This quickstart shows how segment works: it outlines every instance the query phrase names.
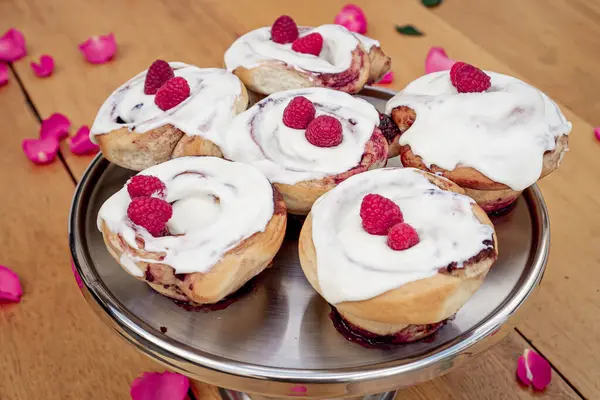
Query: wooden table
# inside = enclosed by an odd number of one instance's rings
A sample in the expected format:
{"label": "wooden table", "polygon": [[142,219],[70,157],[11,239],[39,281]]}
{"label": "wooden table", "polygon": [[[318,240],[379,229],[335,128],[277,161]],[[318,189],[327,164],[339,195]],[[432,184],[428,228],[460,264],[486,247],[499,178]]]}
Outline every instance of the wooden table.
{"label": "wooden table", "polygon": [[[64,147],[61,160],[41,168],[30,163],[20,151],[21,139],[37,136],[41,119],[57,111],[68,115],[76,126],[91,123],[100,104],[113,89],[158,58],[184,61],[201,66],[222,66],[223,52],[239,33],[268,24],[285,12],[307,26],[331,22],[343,1],[197,0],[193,1],[127,0],[80,1],[72,0],[7,0],[0,2],[0,32],[13,26],[25,31],[30,55],[13,66],[10,84],[0,90],[1,147],[5,153],[0,159],[0,186],[2,190],[0,262],[19,272],[26,292],[19,305],[0,306],[0,400],[127,399],[131,381],[143,371],[163,369],[134,350],[106,327],[86,305],[72,277],[67,240],[67,215],[74,186],[92,157],[75,157]],[[396,80],[391,88],[398,89],[423,73],[424,56],[431,46],[443,46],[451,56],[496,71],[516,75],[537,86],[559,102],[574,126],[570,142],[571,151],[559,170],[540,184],[550,211],[552,227],[551,260],[541,289],[526,317],[502,343],[464,367],[441,378],[401,391],[401,399],[533,399],[532,391],[520,387],[515,380],[516,357],[527,347],[536,349],[552,363],[555,377],[544,398],[600,398],[600,286],[598,271],[600,264],[600,144],[593,138],[592,125],[600,125],[600,23],[600,2],[589,0],[503,1],[447,0],[438,9],[425,9],[418,0],[360,1],[369,18],[369,35],[377,38],[394,61]],[[110,64],[94,66],[85,63],[76,46],[90,35],[115,32],[119,46],[118,56]],[[46,52],[56,57],[56,74],[47,80],[34,77],[28,63]],[[395,24],[411,23],[427,33],[424,37],[404,37],[394,31]],[[200,386],[200,399],[215,398],[214,387]]]}

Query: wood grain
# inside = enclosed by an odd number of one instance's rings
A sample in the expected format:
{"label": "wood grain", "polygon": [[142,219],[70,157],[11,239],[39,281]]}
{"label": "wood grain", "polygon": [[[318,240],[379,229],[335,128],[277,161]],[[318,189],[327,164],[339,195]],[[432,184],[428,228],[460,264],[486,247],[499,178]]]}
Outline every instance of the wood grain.
{"label": "wood grain", "polygon": [[[600,77],[597,73],[600,3],[578,0],[481,2],[476,0],[448,1],[434,10],[422,7],[418,1],[402,2],[382,0],[376,2],[358,1],[369,15],[369,34],[381,41],[383,48],[393,57],[396,80],[390,87],[398,90],[424,72],[424,58],[430,46],[443,46],[452,57],[469,61],[488,69],[519,76],[542,89],[571,110],[564,109],[574,128],[570,141],[571,149],[559,171],[542,181],[541,186],[551,214],[552,230],[551,260],[541,290],[528,315],[518,327],[586,398],[600,398],[600,373],[596,356],[600,351],[600,285],[596,277],[600,259],[596,243],[600,235],[600,204],[598,186],[600,175],[599,145],[593,138],[590,122],[596,124],[600,109],[597,93]],[[156,57],[187,62],[203,66],[221,66],[224,52],[237,35],[254,28],[270,24],[279,14],[288,13],[307,26],[329,23],[345,1],[287,1],[249,0],[123,1],[81,2],[73,0],[4,0],[0,7],[0,31],[14,25],[25,31],[31,56],[15,65],[35,106],[44,117],[58,111],[67,114],[76,125],[91,124],[100,104],[113,89],[144,68]],[[0,182],[20,193],[24,201],[11,200],[13,211],[3,226],[7,232],[9,224],[42,230],[34,235],[45,247],[35,252],[26,252],[31,232],[11,230],[10,242],[2,248],[12,264],[20,264],[28,280],[37,278],[42,267],[50,277],[33,287],[42,294],[35,304],[50,314],[43,316],[38,309],[11,308],[9,329],[0,328],[0,344],[16,339],[15,348],[36,349],[39,360],[20,360],[13,351],[0,355],[0,361],[14,365],[15,374],[29,373],[28,378],[47,375],[49,371],[64,371],[71,381],[78,375],[74,371],[94,370],[75,386],[75,394],[103,393],[108,398],[125,398],[130,380],[149,365],[92,317],[72,286],[70,295],[65,285],[71,284],[64,228],[72,187],[58,164],[38,169],[26,163],[12,175],[0,174]],[[479,358],[476,365],[406,392],[413,398],[527,398],[521,389],[509,385],[513,373],[507,374],[523,344],[514,334],[512,340]],[[76,45],[92,34],[115,33],[120,47],[115,61],[94,67],[85,63]],[[37,131],[36,122],[20,108],[2,111],[5,130],[12,133],[0,139],[5,148],[18,148],[20,139]],[[46,52],[57,58],[56,76],[42,80],[33,76],[27,62]],[[421,38],[399,36],[392,27],[396,24],[412,23],[427,33]],[[66,152],[67,162],[78,178],[91,158],[71,156]],[[58,398],[79,398],[53,382],[43,382],[41,387],[55,390]],[[15,400],[31,394],[28,387],[11,388]],[[3,105],[8,90],[22,102],[14,86],[0,90]],[[42,212],[48,212],[50,222],[34,223]],[[52,185],[47,197],[37,198],[39,189]],[[106,352],[123,357],[113,364],[106,358]],[[12,150],[4,161],[21,155]],[[472,376],[476,382],[459,383]],[[65,343],[75,347],[71,353]],[[20,211],[31,206],[35,211]],[[573,396],[566,388],[563,395]],[[40,345],[29,344],[34,338]]]}
{"label": "wood grain", "polygon": [[[516,361],[528,345],[515,331],[505,339],[487,352],[479,356],[463,367],[453,371],[442,377],[420,385],[399,391],[395,400],[449,400],[453,399],[472,400],[496,400],[529,399],[539,398],[540,393],[534,392],[531,388],[522,388],[516,379]],[[543,399],[577,399],[581,398],[553,371],[553,379],[551,384],[543,393]]]}
{"label": "wood grain", "polygon": [[60,162],[41,167],[33,165],[20,150],[21,140],[38,135],[39,125],[12,75],[11,82],[0,90],[1,147],[6,150],[0,160],[0,185],[3,189],[0,211],[0,263],[13,269],[20,277],[24,292],[21,304],[0,304],[0,400],[28,400],[41,398],[55,400],[110,399],[129,399],[129,384],[141,371],[161,368],[124,342],[95,316],[85,302],[71,271],[67,237],[67,219],[74,185]]}

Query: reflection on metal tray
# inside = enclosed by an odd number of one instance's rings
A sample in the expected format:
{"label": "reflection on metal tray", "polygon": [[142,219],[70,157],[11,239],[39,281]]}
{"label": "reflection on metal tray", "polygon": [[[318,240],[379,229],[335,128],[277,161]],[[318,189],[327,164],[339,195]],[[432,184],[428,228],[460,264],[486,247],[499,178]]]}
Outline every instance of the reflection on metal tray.
{"label": "reflection on metal tray", "polygon": [[[481,288],[449,324],[437,333],[432,340],[394,347],[390,350],[367,349],[347,341],[337,333],[328,317],[330,307],[308,284],[298,263],[297,240],[300,225],[291,219],[285,242],[272,267],[262,274],[251,292],[224,310],[205,313],[187,311],[151,290],[146,284],[132,278],[111,258],[96,227],[96,217],[101,204],[121,187],[133,173],[111,164],[99,155],[90,165],[76,191],[70,217],[70,243],[74,261],[87,289],[86,297],[95,310],[129,342],[148,355],[193,378],[223,387],[266,396],[328,398],[358,396],[392,390],[425,381],[445,373],[471,356],[486,349],[501,339],[513,325],[508,321],[530,296],[542,278],[549,249],[549,225],[547,211],[537,186],[527,189],[510,213],[495,220],[499,243],[500,256]],[[386,91],[367,89],[361,95],[380,108],[391,95]],[[386,398],[390,393],[369,398]],[[229,396],[242,395],[224,391]]]}

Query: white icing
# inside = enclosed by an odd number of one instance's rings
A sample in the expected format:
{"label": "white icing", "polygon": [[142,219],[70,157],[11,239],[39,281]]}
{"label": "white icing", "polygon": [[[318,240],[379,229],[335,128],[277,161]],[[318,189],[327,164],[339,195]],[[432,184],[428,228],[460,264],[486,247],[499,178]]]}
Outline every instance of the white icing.
{"label": "white icing", "polygon": [[[173,75],[185,78],[190,87],[190,97],[183,102],[170,110],[163,111],[154,103],[155,95],[144,95],[144,84],[147,70],[139,74],[114,91],[100,108],[90,132],[90,137],[94,142],[94,136],[107,133],[123,127],[129,128],[132,132],[141,133],[169,124],[174,126],[190,136],[199,135],[213,142],[218,145],[221,133],[229,124],[236,113],[235,108],[235,103],[242,90],[241,81],[234,75],[223,69],[210,68],[204,69],[177,62],[170,62],[171,67],[175,70]],[[117,123],[117,117],[123,119],[126,123]]]}
{"label": "white icing", "polygon": [[[378,113],[374,107],[364,100],[345,93],[324,88],[308,88],[275,93],[264,99],[243,113],[235,117],[228,130],[224,133],[221,149],[226,158],[255,166],[273,182],[278,183],[293,184],[305,180],[317,179],[347,171],[359,164],[364,151],[365,145],[370,138],[374,129],[379,123]],[[316,109],[316,116],[329,115],[336,117],[341,123],[343,131],[343,140],[338,146],[327,148],[317,147],[307,141],[304,130],[293,129],[283,125],[283,110],[295,96],[303,96],[314,102]]]}
{"label": "white icing", "polygon": [[491,88],[482,93],[459,93],[451,83],[448,70],[423,76],[413,82],[387,102],[386,113],[390,114],[393,108],[403,105],[413,109],[417,116],[415,122],[400,138],[400,144],[409,145],[414,153],[422,158],[428,167],[433,164],[450,171],[460,165],[474,168],[493,180],[505,184],[515,190],[522,190],[536,182],[541,175],[544,152],[554,150],[557,137],[569,134],[571,126],[556,104],[541,91],[513,77],[486,71],[491,77]]}
{"label": "white icing", "polygon": [[363,46],[367,51],[368,52],[374,47],[380,47],[380,42],[374,39],[368,37],[364,35],[357,33],[353,33],[359,40],[363,45]]}
{"label": "white icing", "polygon": [[[181,157],[141,171],[140,175],[154,175],[165,183],[167,190],[167,201],[173,204],[173,215],[167,225],[171,232],[181,234],[177,236],[153,237],[143,228],[134,226],[127,216],[127,209],[131,200],[125,187],[109,198],[101,207],[98,217],[98,227],[104,221],[112,232],[120,234],[128,245],[134,248],[140,248],[135,240],[137,235],[143,239],[146,251],[167,253],[162,262],[174,268],[176,273],[207,272],[222,258],[225,253],[253,234],[264,231],[274,212],[273,193],[271,184],[258,170],[250,166],[212,157]],[[131,263],[140,261],[155,263],[159,261],[140,258],[132,254],[128,254],[120,262],[135,275]],[[219,198],[218,205],[214,199]]]}
{"label": "white icing", "polygon": [[[318,281],[324,298],[332,304],[348,301],[366,300],[411,282],[433,276],[442,268],[456,261],[458,269],[466,261],[488,247],[484,241],[493,239],[493,228],[478,221],[472,211],[473,200],[466,196],[448,191],[441,190],[413,168],[383,168],[352,176],[318,199],[312,209],[312,236],[316,251]],[[393,251],[387,244],[387,236],[370,235],[363,229],[359,213],[363,197],[371,193],[379,194],[393,200],[401,209],[405,222],[414,227],[420,238],[420,242],[411,248],[401,251]]]}
{"label": "white icing", "polygon": [[361,35],[350,32],[343,26],[330,24],[332,25],[324,25],[314,28],[303,27],[299,28],[300,37],[317,32],[323,36],[324,41],[323,48],[318,57],[310,54],[299,53],[292,50],[292,44],[279,44],[271,40],[271,27],[265,27],[250,31],[236,40],[225,53],[225,63],[228,70],[232,71],[239,67],[252,68],[269,61],[279,61],[287,64],[299,70],[320,73],[339,73],[348,69],[351,65],[352,53],[361,42],[368,52],[372,46],[379,46],[379,42]]}

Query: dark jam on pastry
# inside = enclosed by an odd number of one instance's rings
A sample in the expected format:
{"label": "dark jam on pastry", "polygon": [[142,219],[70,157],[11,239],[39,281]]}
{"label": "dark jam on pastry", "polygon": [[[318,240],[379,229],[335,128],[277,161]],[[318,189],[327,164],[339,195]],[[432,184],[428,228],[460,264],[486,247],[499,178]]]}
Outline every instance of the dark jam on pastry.
{"label": "dark jam on pastry", "polygon": [[399,332],[393,335],[378,335],[365,330],[354,325],[342,317],[333,306],[329,316],[337,331],[345,338],[349,341],[360,345],[366,348],[383,349],[390,349],[391,345],[405,344],[421,340],[430,341],[434,340],[432,335],[445,325],[452,317],[437,323],[420,325],[411,325]]}

